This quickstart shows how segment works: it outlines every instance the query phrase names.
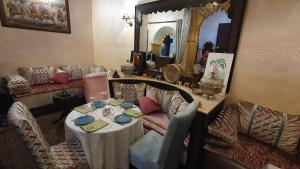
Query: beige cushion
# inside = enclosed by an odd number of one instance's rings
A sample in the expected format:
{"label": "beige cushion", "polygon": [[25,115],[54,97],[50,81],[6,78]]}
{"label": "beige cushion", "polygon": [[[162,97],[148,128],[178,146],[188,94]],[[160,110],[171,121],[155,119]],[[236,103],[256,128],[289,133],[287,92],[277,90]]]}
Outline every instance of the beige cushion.
{"label": "beige cushion", "polygon": [[162,97],[161,106],[161,110],[164,112],[168,112],[169,104],[170,106],[171,99],[176,92],[177,91],[164,91]]}
{"label": "beige cushion", "polygon": [[276,147],[287,152],[296,153],[296,149],[300,136],[300,116],[293,115],[289,115],[285,113],[276,111],[268,108],[245,101],[240,100],[238,104],[238,108],[240,117],[240,123],[241,123],[239,131],[244,134],[252,137],[265,143]]}

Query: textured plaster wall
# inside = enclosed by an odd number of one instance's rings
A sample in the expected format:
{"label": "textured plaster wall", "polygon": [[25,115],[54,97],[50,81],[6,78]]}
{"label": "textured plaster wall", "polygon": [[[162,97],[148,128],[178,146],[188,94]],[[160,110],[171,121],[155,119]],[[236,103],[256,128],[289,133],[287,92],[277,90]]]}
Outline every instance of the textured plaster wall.
{"label": "textured plaster wall", "polygon": [[284,111],[291,114],[300,114],[300,37],[300,22],[299,18],[300,14],[300,1],[296,0],[250,0],[248,3],[236,61],[230,95],[228,99],[228,103],[236,102],[239,99],[243,99],[258,103],[280,111]]}
{"label": "textured plaster wall", "polygon": [[119,69],[121,64],[126,62],[126,59],[129,59],[131,50],[133,50],[134,46],[134,26],[130,27],[126,25],[124,21],[121,19],[124,13],[128,13],[129,15],[134,16],[134,8],[137,2],[134,0],[92,0],[93,25],[94,45],[94,59],[97,64],[101,64],[105,66],[110,68]]}
{"label": "textured plaster wall", "polygon": [[47,32],[12,28],[2,27],[0,25],[0,75],[15,73],[18,66],[30,66],[53,65],[69,64],[88,63],[93,63],[93,46],[92,23],[91,0],[70,0],[69,3],[72,34],[67,34]]}

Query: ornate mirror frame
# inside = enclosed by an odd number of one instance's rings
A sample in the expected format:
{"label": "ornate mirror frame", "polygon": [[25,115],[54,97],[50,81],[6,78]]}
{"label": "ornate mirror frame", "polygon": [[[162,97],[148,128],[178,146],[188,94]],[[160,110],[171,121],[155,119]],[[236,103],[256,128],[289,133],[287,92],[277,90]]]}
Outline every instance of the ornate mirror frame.
{"label": "ornate mirror frame", "polygon": [[[188,46],[186,60],[189,62],[185,64],[190,68],[192,63],[193,64],[195,59],[196,53],[195,43],[198,42],[198,35],[200,30],[200,26],[204,19],[212,14],[217,10],[221,9],[227,11],[228,16],[231,20],[231,26],[228,43],[227,50],[228,53],[232,53],[236,56],[239,42],[240,34],[244,17],[247,0],[161,0],[148,3],[137,5],[135,8],[135,21],[134,44],[134,50],[139,52],[140,44],[140,28],[142,24],[142,16],[152,13],[180,10],[184,8],[192,8],[194,12],[192,13],[194,14],[198,13],[197,18],[194,22],[194,24],[192,19],[188,40]],[[231,70],[233,72],[234,65],[236,57],[234,58]],[[230,86],[231,79],[232,73],[231,73],[229,79],[228,86]],[[227,92],[229,91],[230,87],[228,87]],[[192,70],[187,70],[188,72]]]}

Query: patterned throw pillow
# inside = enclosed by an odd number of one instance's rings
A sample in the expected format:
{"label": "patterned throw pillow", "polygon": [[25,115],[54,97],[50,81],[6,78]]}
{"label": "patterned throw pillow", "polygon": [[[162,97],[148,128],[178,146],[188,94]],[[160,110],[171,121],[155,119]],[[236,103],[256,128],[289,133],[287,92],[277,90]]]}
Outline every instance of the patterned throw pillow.
{"label": "patterned throw pillow", "polygon": [[147,85],[146,90],[146,96],[150,98],[158,104],[161,105],[162,101],[162,98],[164,90],[154,87],[153,87],[149,85]]}
{"label": "patterned throw pillow", "polygon": [[90,70],[90,66],[88,65],[83,64],[79,64],[79,67],[81,71],[82,75],[82,77],[83,77],[91,73]]}
{"label": "patterned throw pillow", "polygon": [[34,85],[32,75],[32,68],[24,67],[19,67],[17,70],[20,75],[27,80],[30,84],[30,85]]}
{"label": "patterned throw pillow", "polygon": [[[52,66],[44,66],[42,67],[19,67],[18,69],[18,73],[30,83],[30,85],[36,85],[49,83],[53,83],[54,82],[50,79],[53,77],[55,70],[56,69]],[[44,72],[47,72],[47,79],[46,77],[46,73]]]}
{"label": "patterned throw pillow", "polygon": [[244,134],[248,136],[253,137],[265,143],[269,144],[287,152],[296,153],[297,146],[300,136],[300,116],[293,115],[289,115],[285,113],[272,110],[268,108],[245,101],[240,100],[238,106],[240,117],[240,127],[239,131]]}
{"label": "patterned throw pillow", "polygon": [[117,82],[113,82],[112,85],[113,85],[114,97],[114,98],[119,99],[124,99],[136,104],[138,103],[138,99],[143,96],[144,96],[144,92],[146,87],[146,84],[145,83],[133,84],[125,84]]}
{"label": "patterned throw pillow", "polygon": [[161,102],[161,110],[164,112],[168,112],[169,104],[170,106],[171,99],[176,92],[177,91],[163,91]]}
{"label": "patterned throw pillow", "polygon": [[82,74],[81,67],[78,65],[63,65],[60,67],[62,71],[68,72],[70,75],[70,80],[78,80],[82,79]]}
{"label": "patterned throw pillow", "polygon": [[182,97],[178,91],[172,96],[168,109],[169,118],[170,118],[177,113],[178,108],[179,108],[182,103],[186,102],[186,100]]}
{"label": "patterned throw pillow", "polygon": [[90,73],[98,73],[106,71],[104,67],[100,65],[97,65],[94,64],[90,65]]}
{"label": "patterned throw pillow", "polygon": [[46,84],[50,82],[50,79],[47,68],[45,67],[35,67],[37,68],[32,68],[32,79],[34,84],[37,85],[42,84]]}
{"label": "patterned throw pillow", "polygon": [[4,80],[5,78],[7,82],[7,85],[8,89],[23,88],[29,88],[29,82],[21,76],[19,75],[8,75],[4,76]]}
{"label": "patterned throw pillow", "polygon": [[208,126],[208,133],[214,136],[222,139],[232,145],[234,145],[235,142],[238,141],[238,131],[239,119],[238,112],[231,106],[227,106],[229,107],[224,106],[221,111],[218,115],[216,119]]}

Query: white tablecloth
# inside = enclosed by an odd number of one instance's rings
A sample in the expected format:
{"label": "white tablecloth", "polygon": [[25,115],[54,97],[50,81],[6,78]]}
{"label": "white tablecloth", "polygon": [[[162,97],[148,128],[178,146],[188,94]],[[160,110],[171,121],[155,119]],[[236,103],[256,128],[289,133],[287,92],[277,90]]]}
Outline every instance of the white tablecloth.
{"label": "white tablecloth", "polygon": [[[109,123],[109,125],[93,133],[87,133],[79,127],[74,124],[74,119],[84,115],[74,110],[67,117],[65,121],[65,133],[66,139],[76,136],[81,142],[85,153],[87,157],[89,165],[91,169],[129,169],[129,146],[143,136],[143,127],[141,118],[133,118],[131,122],[126,124],[122,125],[112,122],[113,116],[107,117],[103,117],[102,112],[104,108],[100,108],[88,114],[96,118],[94,120],[101,119]],[[117,106],[105,106],[113,109],[114,116],[120,114],[125,110]],[[140,108],[135,107],[136,110],[140,111]]]}

